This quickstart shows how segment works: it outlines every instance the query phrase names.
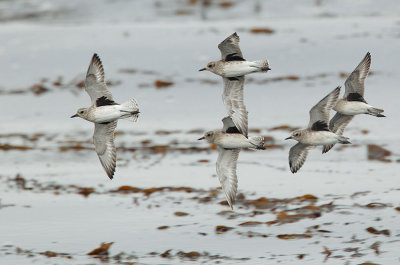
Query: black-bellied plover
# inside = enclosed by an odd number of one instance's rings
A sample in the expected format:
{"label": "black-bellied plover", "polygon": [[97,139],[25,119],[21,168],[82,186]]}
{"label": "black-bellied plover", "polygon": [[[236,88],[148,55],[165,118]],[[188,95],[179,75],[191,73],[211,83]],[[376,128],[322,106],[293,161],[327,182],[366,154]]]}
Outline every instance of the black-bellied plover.
{"label": "black-bellied plover", "polygon": [[[371,59],[370,53],[368,52],[360,63],[348,77],[345,82],[345,93],[342,99],[339,99],[336,105],[333,109],[337,112],[331,120],[329,124],[329,129],[339,135],[342,135],[346,126],[348,125],[355,115],[362,114],[367,114],[378,117],[386,117],[381,113],[385,110],[373,107],[366,102],[364,98],[364,83],[370,69]],[[324,146],[323,153],[328,152],[334,145],[334,144]]]}
{"label": "black-bellied plover", "polygon": [[240,49],[239,44],[240,39],[236,32],[235,32],[219,44],[218,47],[220,49],[222,57],[221,60],[208,63],[205,68],[200,69],[199,71],[207,70],[226,78],[232,78],[245,75],[250,73],[261,72],[266,72],[270,70],[268,60],[250,61],[245,60]]}
{"label": "black-bellied plover", "polygon": [[131,99],[123,104],[119,104],[115,102],[104,81],[104,70],[100,59],[98,55],[94,54],[90,63],[85,80],[85,89],[91,98],[92,104],[89,108],[80,108],[75,115],[70,118],[79,117],[89,121],[95,123],[95,128],[93,138],[95,148],[101,163],[110,179],[112,179],[115,171],[116,163],[116,149],[114,143],[114,131],[117,125],[117,119],[127,119],[133,121],[137,120],[139,113],[138,106],[135,99]]}
{"label": "black-bellied plover", "polygon": [[233,204],[235,200],[237,191],[237,179],[236,170],[239,153],[242,148],[265,149],[264,144],[264,139],[262,136],[250,137],[246,137],[242,134],[237,132],[229,133],[235,127],[230,117],[226,117],[222,120],[224,125],[222,130],[207,131],[203,136],[197,140],[206,140],[210,143],[217,145],[219,155],[216,164],[216,170],[219,180],[228,202],[229,206],[233,209]]}
{"label": "black-bellied plover", "polygon": [[291,172],[296,173],[301,168],[305,161],[309,150],[318,145],[326,145],[336,143],[349,144],[349,139],[330,131],[328,127],[329,117],[329,113],[332,108],[337,102],[340,91],[340,87],[337,87],[313,107],[310,111],[310,120],[307,128],[296,130],[291,133],[291,136],[284,140],[293,139],[299,142],[290,149],[289,154],[289,163]]}

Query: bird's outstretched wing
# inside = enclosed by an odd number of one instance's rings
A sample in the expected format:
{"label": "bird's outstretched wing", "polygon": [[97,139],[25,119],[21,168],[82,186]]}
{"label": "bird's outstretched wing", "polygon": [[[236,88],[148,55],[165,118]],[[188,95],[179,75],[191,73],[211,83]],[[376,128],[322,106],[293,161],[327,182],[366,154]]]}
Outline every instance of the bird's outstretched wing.
{"label": "bird's outstretched wing", "polygon": [[243,93],[244,77],[236,77],[232,80],[227,78],[223,78],[224,88],[222,98],[227,110],[228,115],[230,116],[234,124],[241,134],[242,133],[245,137],[248,137],[248,113],[244,104],[243,97]]}
{"label": "bird's outstretched wing", "polygon": [[222,60],[227,61],[244,61],[244,59],[242,53],[240,49],[239,44],[240,39],[236,32],[235,32],[219,44],[218,47],[221,52],[221,54]]}
{"label": "bird's outstretched wing", "polygon": [[[331,131],[337,134],[338,135],[342,135],[346,126],[347,126],[352,119],[353,119],[354,115],[348,115],[342,114],[337,112],[334,116],[330,121],[329,126],[330,131]],[[331,144],[329,145],[325,145],[324,144],[322,153],[325,153],[329,151],[335,144]]]}
{"label": "bird's outstretched wing", "polygon": [[237,184],[238,182],[236,172],[237,162],[240,150],[241,149],[234,149],[228,150],[218,147],[219,154],[218,159],[216,165],[216,171],[221,185],[224,192],[226,196],[227,201],[230,207],[233,209],[233,204],[235,200],[237,191]]}
{"label": "bird's outstretched wing", "polygon": [[308,153],[309,150],[313,148],[313,146],[300,143],[298,143],[292,147],[291,148],[289,152],[289,163],[290,169],[292,173],[295,173],[302,167],[306,160]]}
{"label": "bird's outstretched wing", "polygon": [[369,52],[368,52],[363,59],[355,69],[348,77],[345,82],[345,91],[344,98],[350,101],[354,101],[354,100],[366,102],[363,98],[364,94],[364,82],[369,73],[371,62],[371,56]]}
{"label": "bird's outstretched wing", "polygon": [[336,105],[340,91],[340,87],[337,87],[320,101],[311,109],[309,113],[310,115],[310,120],[308,125],[308,129],[319,131],[323,130],[327,131],[329,130],[328,126],[329,122],[330,110]]}
{"label": "bird's outstretched wing", "polygon": [[97,54],[94,54],[89,65],[85,81],[85,90],[89,95],[91,99],[93,105],[99,106],[110,105],[114,105],[116,104],[104,81],[104,71],[101,60]]}
{"label": "bird's outstretched wing", "polygon": [[114,131],[117,125],[117,120],[106,124],[95,123],[95,128],[93,137],[96,153],[97,153],[101,163],[107,174],[110,179],[112,179],[115,171],[116,163],[116,149],[114,143]]}

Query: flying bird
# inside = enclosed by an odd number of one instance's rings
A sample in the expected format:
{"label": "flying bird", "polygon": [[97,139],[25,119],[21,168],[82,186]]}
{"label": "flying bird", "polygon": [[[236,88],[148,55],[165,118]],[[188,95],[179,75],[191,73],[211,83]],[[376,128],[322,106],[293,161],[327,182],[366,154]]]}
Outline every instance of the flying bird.
{"label": "flying bird", "polygon": [[[376,108],[368,104],[364,98],[364,86],[365,80],[369,73],[371,61],[371,54],[368,52],[360,63],[348,77],[345,82],[345,93],[342,99],[339,99],[336,105],[333,109],[337,112],[331,120],[329,124],[329,129],[339,135],[342,135],[346,126],[348,125],[355,115],[366,114],[378,117],[386,117],[382,114],[385,110]],[[323,153],[327,152],[335,145],[333,144],[323,146]]]}
{"label": "flying bird", "polygon": [[242,134],[238,132],[231,118],[228,116],[223,119],[223,129],[206,132],[203,137],[202,137],[197,140],[206,140],[210,143],[217,145],[219,155],[216,164],[216,170],[220,183],[225,194],[229,205],[233,210],[233,204],[235,200],[237,191],[237,183],[238,183],[236,171],[239,153],[242,148],[261,149],[265,149],[264,144],[264,139],[262,136],[246,137]]}
{"label": "flying bird", "polygon": [[102,63],[98,55],[94,54],[89,65],[85,81],[85,90],[90,96],[92,105],[87,108],[80,108],[75,115],[71,116],[71,118],[78,117],[94,123],[95,125],[93,140],[96,152],[102,165],[110,179],[113,178],[116,166],[116,149],[114,143],[114,131],[117,125],[118,119],[126,119],[134,122],[138,119],[139,111],[136,100],[132,98],[128,101],[122,104],[116,103],[108,89],[104,79],[104,71]]}
{"label": "flying bird", "polygon": [[221,76],[225,78],[233,78],[256,72],[266,72],[270,70],[268,60],[250,61],[245,60],[240,49],[239,44],[240,39],[236,32],[235,32],[219,44],[218,47],[221,52],[221,60],[217,61],[209,62],[206,67],[199,70],[200,71],[207,70]]}
{"label": "flying bird", "polygon": [[313,107],[310,111],[310,120],[306,129],[301,129],[293,131],[290,136],[284,140],[293,139],[299,142],[291,148],[289,152],[289,165],[292,173],[296,173],[303,165],[307,157],[309,150],[319,145],[325,145],[337,143],[348,144],[350,143],[348,138],[338,135],[328,129],[329,117],[330,111],[337,102],[340,91],[340,87],[337,87]]}

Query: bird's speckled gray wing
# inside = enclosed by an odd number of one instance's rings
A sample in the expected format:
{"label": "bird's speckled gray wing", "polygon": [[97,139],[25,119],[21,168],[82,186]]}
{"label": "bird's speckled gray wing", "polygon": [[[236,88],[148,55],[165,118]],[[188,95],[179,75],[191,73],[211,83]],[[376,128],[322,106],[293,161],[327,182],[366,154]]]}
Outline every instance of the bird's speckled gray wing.
{"label": "bird's speckled gray wing", "polygon": [[[342,114],[337,112],[334,116],[330,121],[329,126],[330,131],[331,131],[337,134],[338,135],[342,135],[346,126],[347,126],[352,119],[353,119],[354,115],[348,115]],[[325,145],[324,144],[322,153],[325,153],[329,151],[334,145],[335,144],[331,144],[329,145]]]}
{"label": "bird's speckled gray wing", "polygon": [[329,128],[330,130],[338,135],[342,135],[344,131],[345,128],[354,117],[354,115],[348,115],[342,114],[337,112],[331,120],[329,126]]}
{"label": "bird's speckled gray wing", "polygon": [[232,118],[232,120],[236,127],[239,131],[241,133],[246,137],[248,137],[248,113],[244,104],[243,97],[243,93],[244,77],[237,77],[232,80],[227,79],[229,78],[223,78],[224,88],[222,98],[227,110],[228,115]]}
{"label": "bird's speckled gray wing", "polygon": [[110,179],[112,179],[115,171],[116,163],[116,149],[114,143],[114,131],[117,125],[117,120],[106,124],[95,123],[95,128],[93,137],[96,153],[97,153],[101,163],[107,174]]}
{"label": "bird's speckled gray wing", "polygon": [[236,32],[235,32],[219,44],[218,47],[221,52],[221,56],[222,60],[226,61],[243,60],[243,56],[239,46],[239,43],[240,39]]}
{"label": "bird's speckled gray wing", "polygon": [[308,153],[309,150],[313,148],[313,146],[300,143],[298,143],[292,147],[291,148],[289,152],[289,163],[290,169],[292,173],[296,173],[303,165],[306,160]]}
{"label": "bird's speckled gray wing", "polygon": [[85,89],[91,98],[92,105],[95,105],[97,100],[101,98],[104,105],[104,101],[114,102],[112,95],[107,88],[104,79],[104,71],[101,60],[97,54],[94,54],[90,63],[88,69],[85,81]]}
{"label": "bird's speckled gray wing", "polygon": [[237,191],[237,184],[238,182],[236,172],[237,162],[240,150],[241,149],[234,149],[228,150],[218,147],[219,154],[218,159],[216,165],[216,170],[220,183],[225,194],[229,205],[233,210],[233,204],[235,200]]}
{"label": "bird's speckled gray wing", "polygon": [[330,110],[336,105],[340,91],[340,87],[337,87],[325,97],[320,101],[311,109],[309,113],[310,115],[310,120],[308,125],[308,129],[316,130],[320,130],[321,129],[317,127],[326,127],[326,131],[329,123]]}
{"label": "bird's speckled gray wing", "polygon": [[355,69],[348,77],[345,82],[345,91],[344,98],[347,98],[350,94],[355,93],[360,94],[358,95],[364,96],[364,82],[369,73],[371,62],[371,56],[369,52],[368,52],[360,63]]}

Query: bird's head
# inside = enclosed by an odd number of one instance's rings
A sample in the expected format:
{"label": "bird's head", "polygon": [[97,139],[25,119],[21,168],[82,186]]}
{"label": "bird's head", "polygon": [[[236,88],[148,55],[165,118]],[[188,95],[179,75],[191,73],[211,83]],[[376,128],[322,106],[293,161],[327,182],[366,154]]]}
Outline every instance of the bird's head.
{"label": "bird's head", "polygon": [[292,132],[291,131],[291,136],[286,138],[285,140],[292,139],[299,141],[303,136],[304,134],[304,130],[296,130]]}
{"label": "bird's head", "polygon": [[87,119],[87,112],[88,114],[87,108],[81,108],[79,109],[78,109],[75,115],[71,116],[71,118],[80,117],[84,119]]}
{"label": "bird's head", "polygon": [[204,140],[204,139],[208,141],[209,143],[213,143],[214,141],[215,136],[215,132],[213,131],[209,131],[205,133],[203,137],[202,137],[197,140]]}
{"label": "bird's head", "polygon": [[209,62],[206,66],[206,67],[199,70],[199,71],[203,71],[207,70],[213,72],[215,72],[217,67],[216,67],[218,62]]}

